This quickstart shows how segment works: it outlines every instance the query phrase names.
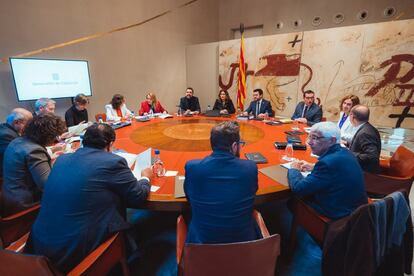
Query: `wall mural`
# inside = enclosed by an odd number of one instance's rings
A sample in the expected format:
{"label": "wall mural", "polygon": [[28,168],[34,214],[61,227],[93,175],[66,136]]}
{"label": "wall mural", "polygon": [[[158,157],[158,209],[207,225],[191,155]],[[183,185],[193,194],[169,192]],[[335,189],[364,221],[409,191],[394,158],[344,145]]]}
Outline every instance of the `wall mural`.
{"label": "wall mural", "polygon": [[[247,69],[247,90],[246,105],[250,102],[253,89],[262,87],[266,99],[270,100],[277,115],[290,116],[305,90],[312,89],[316,94],[318,103],[322,105],[325,117],[329,120],[337,121],[339,114],[339,100],[347,94],[356,94],[371,110],[371,122],[378,126],[401,127],[414,129],[414,20],[399,21],[294,33],[245,39],[245,57]],[[228,91],[233,100],[236,100],[238,69],[239,40],[219,42],[219,89]]]}

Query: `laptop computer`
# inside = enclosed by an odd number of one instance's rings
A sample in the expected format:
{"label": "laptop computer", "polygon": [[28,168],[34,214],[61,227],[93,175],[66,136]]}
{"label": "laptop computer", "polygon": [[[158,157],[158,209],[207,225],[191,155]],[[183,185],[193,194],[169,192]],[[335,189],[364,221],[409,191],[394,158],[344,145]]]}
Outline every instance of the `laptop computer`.
{"label": "laptop computer", "polygon": [[221,110],[206,110],[204,114],[205,116],[210,117],[219,117],[221,116],[220,111]]}

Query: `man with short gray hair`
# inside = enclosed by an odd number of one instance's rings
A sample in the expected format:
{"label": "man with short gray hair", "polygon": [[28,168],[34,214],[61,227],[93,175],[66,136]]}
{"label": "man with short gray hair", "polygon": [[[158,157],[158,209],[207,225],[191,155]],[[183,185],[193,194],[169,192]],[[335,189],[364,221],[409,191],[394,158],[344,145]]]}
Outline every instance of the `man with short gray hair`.
{"label": "man with short gray hair", "polygon": [[[305,201],[319,213],[331,219],[338,219],[346,216],[350,214],[359,206],[367,203],[367,196],[365,190],[363,173],[356,158],[348,149],[341,147],[340,142],[340,130],[337,125],[331,122],[321,122],[312,126],[307,141],[313,153],[320,157],[314,166],[305,162],[293,162],[288,172],[288,179],[289,185],[293,193],[299,196],[310,196],[312,199]],[[300,171],[311,171],[311,173],[305,178]]]}
{"label": "man with short gray hair", "polygon": [[5,150],[10,142],[16,138],[21,136],[28,121],[32,119],[32,114],[27,110],[23,108],[16,108],[6,117],[6,123],[0,125],[0,178],[3,174],[3,157]]}
{"label": "man with short gray hair", "polygon": [[38,115],[46,113],[54,113],[55,109],[56,103],[55,101],[49,98],[39,98],[35,103],[35,111],[33,115]]}

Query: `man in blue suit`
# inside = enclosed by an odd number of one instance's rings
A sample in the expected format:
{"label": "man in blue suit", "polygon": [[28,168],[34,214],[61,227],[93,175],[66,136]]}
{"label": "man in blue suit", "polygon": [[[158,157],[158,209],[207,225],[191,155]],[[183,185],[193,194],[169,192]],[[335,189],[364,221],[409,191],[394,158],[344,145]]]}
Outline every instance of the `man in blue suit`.
{"label": "man in blue suit", "polygon": [[272,108],[270,101],[263,99],[263,90],[261,89],[255,89],[253,92],[253,100],[250,104],[249,106],[244,113],[244,115],[252,114],[253,115],[258,118],[263,118],[267,116],[265,115],[272,116],[273,113]]}
{"label": "man in blue suit", "polygon": [[252,161],[240,159],[240,143],[239,126],[237,122],[228,121],[212,127],[210,141],[214,153],[200,160],[192,160],[187,162],[185,168],[186,172],[184,186],[186,196],[191,206],[192,215],[187,236],[187,243],[226,243],[247,241],[260,238],[256,231],[256,224],[252,216],[254,199],[258,186],[258,172],[256,164]]}
{"label": "man in blue suit", "polygon": [[150,191],[149,177],[153,174],[149,168],[142,171],[142,178],[137,180],[129,168],[125,159],[109,152],[115,138],[115,132],[111,127],[105,124],[95,124],[88,128],[83,139],[83,148],[78,149],[75,153],[62,155],[57,159],[46,183],[42,199],[40,212],[33,226],[27,246],[27,252],[47,256],[58,268],[62,272],[66,274],[86,256],[114,233],[129,228],[129,224],[125,220],[126,207],[138,208],[147,197]]}
{"label": "man in blue suit", "polygon": [[304,92],[303,97],[304,101],[301,102],[297,104],[295,111],[291,118],[301,123],[307,124],[311,126],[312,125],[321,121],[322,119],[322,114],[323,116],[322,109],[314,102],[315,100],[315,96],[313,91],[312,90],[308,90]]}
{"label": "man in blue suit", "polygon": [[[339,128],[333,122],[321,122],[312,126],[308,139],[308,143],[311,148],[312,153],[319,156],[319,160],[314,166],[308,163],[302,162],[293,162],[288,172],[288,179],[289,185],[293,193],[301,197],[310,196],[306,202],[313,207],[316,211],[325,216],[332,219],[337,219],[349,215],[359,206],[367,203],[367,196],[365,190],[363,173],[358,161],[352,153],[347,149],[340,146],[341,137]],[[311,173],[305,178],[300,171],[311,171]]]}

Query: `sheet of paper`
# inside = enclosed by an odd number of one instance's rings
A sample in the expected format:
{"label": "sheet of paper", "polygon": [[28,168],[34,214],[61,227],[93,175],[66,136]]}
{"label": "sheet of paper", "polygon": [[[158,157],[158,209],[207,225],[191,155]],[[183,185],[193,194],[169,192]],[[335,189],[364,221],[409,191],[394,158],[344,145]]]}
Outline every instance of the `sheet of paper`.
{"label": "sheet of paper", "polygon": [[152,150],[153,149],[149,148],[148,149],[141,153],[136,155],[134,171],[133,172],[135,177],[138,179],[141,177],[141,170],[145,168],[151,167],[151,154]]}
{"label": "sheet of paper", "polygon": [[[290,162],[282,164],[279,165],[285,168],[289,169],[291,168],[291,164],[294,162]],[[306,177],[312,172],[301,172],[301,174],[305,177]]]}
{"label": "sheet of paper", "polygon": [[159,118],[164,119],[169,118],[173,118],[173,116],[169,114],[161,114],[160,113]]}
{"label": "sheet of paper", "polygon": [[167,171],[165,174],[166,177],[172,176],[176,176],[178,173],[178,171]]}
{"label": "sheet of paper", "polygon": [[153,185],[152,185],[150,189],[151,192],[155,192],[161,187]]}
{"label": "sheet of paper", "polygon": [[174,194],[175,198],[185,197],[184,186],[183,188],[185,177],[186,176],[176,176],[175,179],[175,185]]}
{"label": "sheet of paper", "polygon": [[86,123],[82,123],[74,126],[72,126],[68,128],[68,132],[73,134],[74,136],[78,136],[82,134],[86,129],[89,125],[89,124],[87,121]]}
{"label": "sheet of paper", "polygon": [[118,152],[112,152],[115,154],[122,157],[127,161],[129,169],[130,167],[131,169],[136,160],[137,156],[137,154],[135,154],[124,152],[116,151]]}

